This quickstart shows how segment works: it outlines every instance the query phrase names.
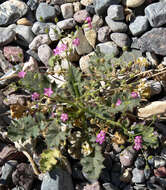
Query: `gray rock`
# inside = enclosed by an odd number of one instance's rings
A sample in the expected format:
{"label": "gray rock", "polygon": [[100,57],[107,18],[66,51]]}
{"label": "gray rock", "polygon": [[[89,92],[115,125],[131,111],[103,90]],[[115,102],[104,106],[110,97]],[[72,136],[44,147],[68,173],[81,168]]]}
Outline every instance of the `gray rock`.
{"label": "gray rock", "polygon": [[107,10],[107,14],[111,19],[116,21],[123,20],[124,20],[124,7],[121,5],[111,5]]}
{"label": "gray rock", "polygon": [[133,22],[129,25],[129,28],[133,36],[137,36],[147,31],[149,26],[149,24],[148,20],[146,16],[137,16]]}
{"label": "gray rock", "polygon": [[101,27],[98,31],[98,37],[97,38],[99,42],[105,42],[109,40],[110,39],[109,35],[111,31],[111,29],[107,26],[103,26],[105,27]]}
{"label": "gray rock", "polygon": [[166,165],[166,160],[160,157],[155,157],[154,160],[154,167],[157,168],[161,167]]}
{"label": "gray rock", "polygon": [[139,170],[141,169],[134,168],[132,172],[133,175],[132,180],[133,183],[143,183],[145,180],[144,170]]}
{"label": "gray rock", "polygon": [[51,41],[55,41],[59,40],[61,35],[61,31],[57,25],[52,26],[54,25],[50,26],[49,35],[49,36],[51,40]]}
{"label": "gray rock", "polygon": [[46,3],[40,3],[36,11],[36,17],[37,21],[45,22],[48,21],[53,21],[57,15],[55,8],[52,6],[50,6]]}
{"label": "gray rock", "polygon": [[153,66],[157,66],[159,62],[157,57],[156,54],[155,54],[151,52],[146,52],[146,58]]}
{"label": "gray rock", "polygon": [[61,9],[62,15],[64,19],[71,18],[72,18],[74,13],[73,4],[71,3],[66,3],[62,5],[61,4]]}
{"label": "gray rock", "polygon": [[27,3],[28,7],[33,11],[37,9],[38,4],[38,0],[28,0]]}
{"label": "gray rock", "polygon": [[101,0],[103,1],[99,0],[94,0],[95,10],[96,14],[103,16],[103,14],[105,14],[107,10],[107,8],[111,5],[119,4],[120,2],[120,0],[115,0],[117,1],[113,0]]}
{"label": "gray rock", "polygon": [[101,185],[104,187],[104,190],[118,190],[120,189],[110,183],[105,183]]}
{"label": "gray rock", "polygon": [[101,53],[108,55],[108,54],[114,56],[118,55],[119,53],[119,51],[117,46],[114,42],[108,41],[110,42],[100,43],[98,44],[96,48],[98,48]]}
{"label": "gray rock", "polygon": [[161,93],[162,89],[161,83],[159,81],[149,80],[151,81],[147,81],[148,86],[150,86],[150,92],[151,90],[150,94],[151,96],[156,95]]}
{"label": "gray rock", "polygon": [[132,40],[130,47],[134,49],[140,49],[140,48],[138,44],[138,38],[136,37],[134,37],[130,40]]}
{"label": "gray rock", "polygon": [[25,52],[34,58],[34,59],[40,62],[40,58],[39,58],[37,53],[36,52],[36,51],[30,49]]}
{"label": "gray rock", "polygon": [[100,18],[98,15],[94,15],[92,21],[92,28],[97,31],[102,27],[104,22],[101,16]]}
{"label": "gray rock", "polygon": [[166,45],[165,41],[166,33],[166,28],[153,28],[153,29],[147,32],[140,37],[138,41],[138,44],[142,52],[147,52],[145,51],[154,52],[155,54],[164,55],[162,56],[166,55]]}
{"label": "gray rock", "polygon": [[128,29],[128,27],[126,23],[117,21],[113,21],[109,16],[106,16],[105,19],[106,22],[110,28],[113,32],[126,32]]}
{"label": "gray rock", "polygon": [[123,33],[112,33],[110,36],[110,37],[118,46],[122,48],[126,46],[126,47],[130,46],[131,41],[127,34]]}
{"label": "gray rock", "polygon": [[1,50],[0,53],[0,66],[4,73],[6,73],[10,67],[11,68],[12,68],[12,64],[7,61],[2,52]]}
{"label": "gray rock", "polygon": [[0,183],[2,184],[6,184],[11,180],[12,174],[12,173],[16,167],[17,163],[17,161],[13,160],[9,160],[11,161],[6,162],[4,166],[2,168],[2,172],[1,170],[2,174],[0,179]]}
{"label": "gray rock", "polygon": [[86,9],[81,10],[77,11],[74,15],[74,20],[79,23],[84,23],[86,19],[86,18],[90,16]]}
{"label": "gray rock", "polygon": [[23,2],[18,0],[10,0],[9,2],[9,0],[1,4],[0,5],[0,26],[8,25],[13,23],[26,14],[28,10],[28,6]]}
{"label": "gray rock", "polygon": [[159,3],[155,3],[148,5],[145,9],[145,14],[147,17],[149,21],[151,26],[153,27],[157,27],[161,26],[166,23],[166,2],[157,2]]}
{"label": "gray rock", "polygon": [[63,30],[70,29],[74,28],[76,24],[75,20],[72,18],[68,18],[70,19],[66,19],[58,22],[57,25],[59,28]]}
{"label": "gray rock", "polygon": [[121,152],[120,157],[120,163],[124,166],[131,166],[133,163],[134,157],[136,152],[135,151],[132,146],[130,146],[128,147]]}
{"label": "gray rock", "polygon": [[35,37],[31,29],[32,28],[31,26],[19,25],[15,25],[14,29],[12,29],[16,32],[17,38],[16,42],[20,45],[25,46],[27,47],[32,41],[34,38]]}
{"label": "gray rock", "polygon": [[32,30],[35,35],[43,34],[47,34],[45,33],[49,32],[49,24],[47,23],[39,22],[35,22],[32,27]]}
{"label": "gray rock", "polygon": [[0,46],[3,46],[8,44],[14,40],[16,34],[15,31],[11,30],[13,29],[2,27],[0,27]]}
{"label": "gray rock", "polygon": [[65,0],[55,0],[53,1],[55,5],[61,5],[65,3],[67,1]]}
{"label": "gray rock", "polygon": [[74,188],[72,182],[71,176],[66,172],[62,170],[57,168],[57,169],[54,170],[48,173],[46,173],[43,179],[42,185],[41,186],[41,190],[74,190]]}
{"label": "gray rock", "polygon": [[44,63],[47,67],[48,65],[49,59],[50,59],[52,55],[53,57],[53,52],[51,48],[46,44],[41,45],[38,49],[38,56],[40,59],[42,63],[43,61],[43,65]]}

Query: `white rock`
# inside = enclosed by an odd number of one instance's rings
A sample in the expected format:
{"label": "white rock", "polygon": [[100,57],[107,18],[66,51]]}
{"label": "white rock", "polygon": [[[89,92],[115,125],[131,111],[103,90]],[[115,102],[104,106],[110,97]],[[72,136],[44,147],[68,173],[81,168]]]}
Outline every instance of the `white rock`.
{"label": "white rock", "polygon": [[48,65],[49,59],[53,56],[53,52],[51,48],[46,44],[41,45],[38,49],[38,56],[44,65],[45,64],[47,67]]}
{"label": "white rock", "polygon": [[62,5],[61,6],[61,10],[63,18],[67,19],[68,18],[72,18],[74,13],[73,4],[71,3],[66,3]]}
{"label": "white rock", "polygon": [[133,8],[137,7],[141,5],[146,1],[144,0],[124,0],[122,1],[125,6]]}

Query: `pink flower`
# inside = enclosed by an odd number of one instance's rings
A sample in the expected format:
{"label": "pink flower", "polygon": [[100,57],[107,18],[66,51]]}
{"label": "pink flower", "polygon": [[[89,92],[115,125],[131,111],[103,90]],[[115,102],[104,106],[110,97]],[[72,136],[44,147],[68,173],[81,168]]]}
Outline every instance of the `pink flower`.
{"label": "pink flower", "polygon": [[103,130],[101,131],[100,132],[97,136],[96,138],[96,142],[99,142],[97,143],[102,144],[104,142],[105,138],[105,132]]}
{"label": "pink flower", "polygon": [[87,17],[85,20],[89,23],[92,21],[91,17]]}
{"label": "pink flower", "polygon": [[26,72],[22,71],[21,70],[18,74],[19,79],[20,78],[24,78],[26,74]]}
{"label": "pink flower", "polygon": [[68,114],[64,113],[62,113],[60,119],[64,122],[68,120]]}
{"label": "pink flower", "polygon": [[66,50],[67,50],[67,45],[66,44],[62,44],[59,49],[60,49],[61,53],[62,52]]}
{"label": "pink flower", "polygon": [[134,148],[135,149],[138,151],[138,150],[142,148],[142,136],[136,136],[134,140],[135,143]]}
{"label": "pink flower", "polygon": [[72,43],[73,43],[73,45],[77,46],[81,43],[80,42],[79,38],[75,38]]}
{"label": "pink flower", "polygon": [[138,98],[138,93],[136,92],[132,92],[131,94],[132,98]]}
{"label": "pink flower", "polygon": [[60,53],[60,51],[58,47],[57,47],[53,50],[54,54],[55,55],[59,55]]}
{"label": "pink flower", "polygon": [[116,106],[119,106],[122,102],[119,98],[116,103]]}
{"label": "pink flower", "polygon": [[53,92],[51,88],[44,88],[44,95],[48,96],[49,98],[53,93]]}
{"label": "pink flower", "polygon": [[33,102],[34,101],[40,98],[39,97],[40,95],[36,92],[34,92],[31,97],[32,97]]}
{"label": "pink flower", "polygon": [[58,46],[53,50],[54,54],[55,55],[59,55],[64,51],[67,49],[67,45],[66,44],[62,44],[59,48]]}

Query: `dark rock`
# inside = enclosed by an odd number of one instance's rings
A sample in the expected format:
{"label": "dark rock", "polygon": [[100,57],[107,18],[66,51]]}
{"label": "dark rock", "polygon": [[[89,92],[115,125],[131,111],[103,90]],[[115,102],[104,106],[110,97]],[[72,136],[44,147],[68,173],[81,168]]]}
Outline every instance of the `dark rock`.
{"label": "dark rock", "polygon": [[0,35],[1,33],[0,38],[0,46],[3,46],[8,44],[13,41],[16,35],[15,31],[13,31],[13,30],[9,28],[5,28],[1,27],[0,30]]}
{"label": "dark rock", "polygon": [[119,21],[120,20],[124,20],[124,7],[121,5],[111,5],[107,10],[107,15],[113,20]]}
{"label": "dark rock", "polygon": [[154,169],[154,175],[158,177],[166,177],[166,168],[164,167],[160,167],[156,169]]}
{"label": "dark rock", "polygon": [[140,169],[144,169],[145,165],[145,159],[142,157],[138,157],[135,162],[134,164],[136,168]]}
{"label": "dark rock", "polygon": [[102,183],[107,183],[111,182],[109,170],[107,168],[103,168],[101,171],[100,176],[100,178],[99,178]]}
{"label": "dark rock", "polygon": [[118,190],[120,189],[116,187],[110,183],[105,183],[102,185],[104,188],[104,190]]}
{"label": "dark rock", "polygon": [[86,6],[86,8],[87,12],[91,15],[94,15],[95,13],[95,9],[94,5],[90,5]]}
{"label": "dark rock", "polygon": [[37,9],[38,4],[38,0],[28,0],[27,4],[29,8],[33,11]]}
{"label": "dark rock", "polygon": [[24,188],[24,190],[29,190],[31,189],[34,178],[34,174],[30,164],[22,163],[20,164],[18,164],[16,169],[13,173],[12,175],[12,179],[14,184],[20,186]]}
{"label": "dark rock", "polygon": [[41,190],[74,190],[71,177],[70,176],[68,173],[62,170],[57,168],[57,169],[54,170],[48,173],[46,173],[43,179],[42,185],[41,186]]}
{"label": "dark rock", "polygon": [[147,17],[152,27],[157,27],[161,26],[166,23],[166,2],[159,2],[151,4],[145,8],[145,14]]}
{"label": "dark rock", "polygon": [[26,51],[26,53],[33,57],[35,59],[40,62],[40,58],[38,56],[37,52],[33,50],[30,49]]}
{"label": "dark rock", "polygon": [[130,46],[131,41],[130,40],[130,39],[127,34],[123,33],[112,33],[110,36],[110,37],[112,40],[113,41],[120,47],[121,47],[121,48]]}
{"label": "dark rock", "polygon": [[160,55],[166,55],[166,45],[165,41],[166,35],[166,28],[153,28],[153,29],[147,32],[140,37],[138,41],[139,46],[142,52],[147,52],[145,51],[153,52]]}
{"label": "dark rock", "polygon": [[147,161],[148,161],[149,164],[152,168],[154,165],[154,156],[149,156]]}
{"label": "dark rock", "polygon": [[149,167],[145,167],[144,172],[144,173],[146,180],[150,178],[151,173],[151,169]]}
{"label": "dark rock", "polygon": [[105,27],[101,27],[98,31],[98,41],[101,42],[107,42],[110,38],[109,39],[109,35],[111,31],[111,29],[107,26],[103,26]]}

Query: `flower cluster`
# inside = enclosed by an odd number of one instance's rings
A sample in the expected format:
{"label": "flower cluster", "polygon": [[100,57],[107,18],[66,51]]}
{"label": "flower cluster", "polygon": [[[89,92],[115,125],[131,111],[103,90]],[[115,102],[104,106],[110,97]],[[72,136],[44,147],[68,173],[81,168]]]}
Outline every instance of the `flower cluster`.
{"label": "flower cluster", "polygon": [[50,97],[53,93],[52,89],[50,88],[44,88],[44,95]]}
{"label": "flower cluster", "polygon": [[139,96],[137,92],[132,92],[131,95],[132,98],[138,98],[138,96]]}
{"label": "flower cluster", "polygon": [[66,122],[68,119],[68,114],[64,113],[62,113],[60,119],[64,122]]}
{"label": "flower cluster", "polygon": [[78,46],[80,45],[80,41],[79,38],[75,38],[72,43],[73,45]]}
{"label": "flower cluster", "polygon": [[86,21],[88,24],[90,29],[92,29],[92,21],[91,17],[87,17],[86,20]]}
{"label": "flower cluster", "polygon": [[33,101],[38,100],[40,96],[37,92],[34,92],[31,97]]}
{"label": "flower cluster", "polygon": [[105,133],[102,129],[98,135],[97,134],[96,142],[99,142],[97,143],[102,144],[104,142],[106,133]]}
{"label": "flower cluster", "polygon": [[116,103],[116,107],[117,106],[121,105],[122,102],[119,98]]}
{"label": "flower cluster", "polygon": [[26,74],[26,72],[22,71],[21,70],[18,74],[19,79],[20,78],[24,78]]}
{"label": "flower cluster", "polygon": [[53,51],[55,56],[58,55],[59,55],[66,50],[67,50],[67,45],[65,44],[60,44],[62,45],[58,47],[58,45]]}
{"label": "flower cluster", "polygon": [[135,143],[134,148],[134,149],[138,151],[138,150],[142,148],[142,136],[136,136],[134,140]]}

